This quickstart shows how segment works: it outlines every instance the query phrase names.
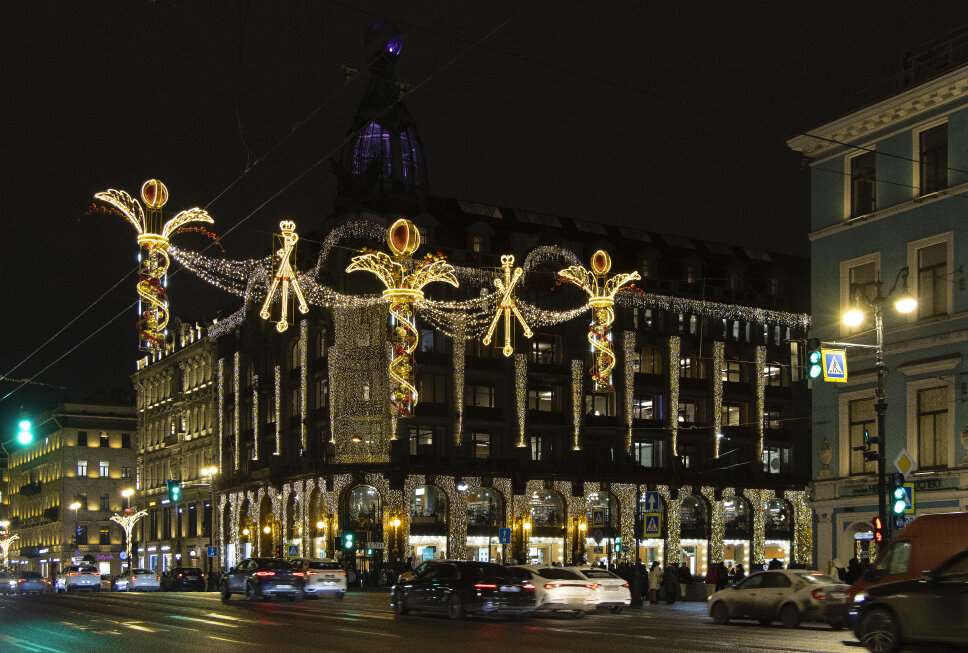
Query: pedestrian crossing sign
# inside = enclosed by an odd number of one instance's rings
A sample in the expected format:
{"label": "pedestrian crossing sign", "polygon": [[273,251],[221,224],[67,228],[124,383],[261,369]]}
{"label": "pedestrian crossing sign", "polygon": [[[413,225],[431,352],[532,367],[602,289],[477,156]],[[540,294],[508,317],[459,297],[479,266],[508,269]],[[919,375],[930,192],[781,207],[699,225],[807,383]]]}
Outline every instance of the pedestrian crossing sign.
{"label": "pedestrian crossing sign", "polygon": [[645,538],[657,538],[661,537],[661,513],[655,512],[657,513],[643,513],[643,533]]}
{"label": "pedestrian crossing sign", "polygon": [[825,381],[838,382],[847,382],[847,376],[846,353],[844,349],[822,349],[823,375]]}

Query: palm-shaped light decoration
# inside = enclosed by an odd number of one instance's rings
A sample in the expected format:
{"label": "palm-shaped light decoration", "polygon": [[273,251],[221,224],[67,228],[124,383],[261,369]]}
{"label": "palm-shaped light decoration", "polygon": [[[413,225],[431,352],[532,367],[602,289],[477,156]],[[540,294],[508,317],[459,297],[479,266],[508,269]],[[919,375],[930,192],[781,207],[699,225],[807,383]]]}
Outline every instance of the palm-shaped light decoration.
{"label": "palm-shaped light decoration", "polygon": [[414,384],[415,378],[413,354],[419,344],[419,335],[416,329],[413,303],[423,298],[423,287],[432,282],[442,281],[458,288],[454,268],[441,257],[429,255],[423,259],[413,260],[412,255],[420,245],[420,237],[416,226],[409,220],[399,219],[387,230],[387,242],[394,256],[381,252],[370,252],[354,257],[345,271],[369,271],[378,277],[385,287],[382,295],[387,299],[390,317],[388,341],[390,346],[390,360],[388,371],[391,378],[390,401],[400,417],[410,416],[418,401],[418,393]]}
{"label": "palm-shaped light decoration", "polygon": [[638,272],[616,274],[608,279],[607,274],[611,267],[611,259],[605,251],[597,250],[591,258],[591,270],[575,265],[559,271],[559,276],[583,289],[589,296],[589,302],[593,310],[593,319],[590,325],[587,338],[591,345],[594,358],[593,368],[589,372],[593,380],[593,392],[610,392],[613,388],[611,381],[611,372],[615,365],[615,357],[611,343],[610,326],[614,320],[614,296],[623,286],[631,281],[640,279]]}
{"label": "palm-shaped light decoration", "polygon": [[15,534],[11,536],[0,540],[0,554],[2,554],[3,565],[6,566],[9,564],[9,550],[14,542],[20,539],[18,535]]}
{"label": "palm-shaped light decoration", "polygon": [[131,509],[126,509],[123,515],[115,514],[110,517],[110,520],[119,524],[125,532],[125,537],[127,557],[129,567],[132,566],[131,552],[132,546],[132,542],[131,533],[139,520],[147,515],[147,511],[143,509],[134,513]]}
{"label": "palm-shaped light decoration", "polygon": [[162,223],[162,208],[168,198],[168,190],[160,180],[151,179],[145,182],[141,189],[141,196],[147,208],[147,216],[139,202],[124,191],[112,189],[95,194],[95,198],[111,204],[123,214],[137,231],[137,242],[145,251],[140,257],[141,266],[137,291],[142,301],[138,325],[141,349],[151,350],[163,347],[165,339],[164,331],[169,317],[168,300],[163,281],[170,262],[168,254],[169,238],[187,223],[196,222],[215,222],[205,210],[196,207],[182,211],[166,222]]}

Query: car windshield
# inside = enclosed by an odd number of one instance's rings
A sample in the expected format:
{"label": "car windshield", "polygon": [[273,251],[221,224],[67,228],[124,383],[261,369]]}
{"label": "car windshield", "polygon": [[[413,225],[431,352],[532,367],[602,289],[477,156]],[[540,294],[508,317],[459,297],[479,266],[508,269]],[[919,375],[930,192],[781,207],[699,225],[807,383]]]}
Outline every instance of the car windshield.
{"label": "car windshield", "polygon": [[543,568],[538,571],[539,575],[547,579],[574,580],[581,580],[581,577],[577,574],[571,571],[560,568]]}
{"label": "car windshield", "polygon": [[197,568],[185,568],[180,571],[185,575],[188,576],[200,576],[202,572]]}
{"label": "car windshield", "polygon": [[332,561],[311,561],[307,564],[309,569],[326,570],[337,570],[341,569],[339,563]]}
{"label": "car windshield", "polygon": [[24,571],[26,572],[21,572],[20,576],[25,579],[40,579],[42,575],[38,572],[34,571]]}
{"label": "car windshield", "polygon": [[840,581],[822,573],[817,572],[815,573],[804,573],[796,574],[799,578],[809,583],[818,584],[840,584]]}
{"label": "car windshield", "polygon": [[260,568],[269,569],[291,569],[292,565],[288,561],[280,559],[256,559],[255,562]]}
{"label": "car windshield", "polygon": [[135,569],[130,571],[133,574],[151,574],[155,573],[150,570],[146,569]]}
{"label": "car windshield", "polygon": [[618,578],[614,574],[607,570],[591,568],[582,570],[582,573],[589,579],[611,579]]}
{"label": "car windshield", "polygon": [[466,562],[457,563],[462,575],[466,576],[470,578],[491,577],[513,576],[514,574],[510,573],[508,568],[498,564],[481,562]]}

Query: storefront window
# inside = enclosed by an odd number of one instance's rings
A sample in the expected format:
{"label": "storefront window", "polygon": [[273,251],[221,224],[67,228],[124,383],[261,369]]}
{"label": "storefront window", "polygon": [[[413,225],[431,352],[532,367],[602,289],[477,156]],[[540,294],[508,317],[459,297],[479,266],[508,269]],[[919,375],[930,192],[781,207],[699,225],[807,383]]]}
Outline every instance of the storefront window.
{"label": "storefront window", "polygon": [[705,531],[708,523],[708,516],[705,502],[701,499],[693,495],[689,495],[682,500],[680,512],[681,525],[682,531]]}
{"label": "storefront window", "polygon": [[382,517],[380,495],[376,488],[366,485],[360,485],[351,489],[346,496],[346,508],[343,520],[343,528],[355,530],[370,530],[376,532],[382,532]]}
{"label": "storefront window", "polygon": [[587,521],[588,527],[592,529],[599,528],[617,528],[619,519],[619,510],[615,497],[606,492],[592,492],[587,495]]}
{"label": "storefront window", "polygon": [[771,499],[767,503],[765,522],[766,531],[778,533],[789,533],[791,530],[791,512],[786,501],[779,499]]}
{"label": "storefront window", "polygon": [[730,531],[740,531],[745,532],[749,530],[750,524],[750,517],[749,506],[747,502],[741,498],[736,498],[723,501],[725,512],[725,530]]}
{"label": "storefront window", "polygon": [[410,505],[413,525],[446,524],[447,505],[445,493],[439,488],[432,485],[423,485],[416,488],[411,496]]}
{"label": "storefront window", "polygon": [[536,490],[532,496],[532,527],[563,527],[565,513],[562,500],[560,496],[557,492],[550,490]]}
{"label": "storefront window", "polygon": [[490,526],[495,527],[504,525],[504,509],[502,497],[494,490],[483,488],[467,491],[467,522],[469,526]]}

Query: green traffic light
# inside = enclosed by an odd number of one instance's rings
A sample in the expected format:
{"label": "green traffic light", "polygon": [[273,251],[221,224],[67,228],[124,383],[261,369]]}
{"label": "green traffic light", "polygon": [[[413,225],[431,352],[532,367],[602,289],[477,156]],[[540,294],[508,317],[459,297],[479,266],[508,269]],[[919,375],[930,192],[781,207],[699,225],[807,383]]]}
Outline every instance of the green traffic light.
{"label": "green traffic light", "polygon": [[818,351],[812,351],[809,355],[809,362],[812,364],[819,364],[821,360],[821,353]]}
{"label": "green traffic light", "polygon": [[33,434],[31,430],[31,422],[28,420],[21,420],[19,423],[19,431],[17,437],[18,444],[27,445],[33,441]]}
{"label": "green traffic light", "polygon": [[902,500],[896,500],[893,506],[893,510],[894,514],[900,514],[904,513],[906,506],[906,501]]}
{"label": "green traffic light", "polygon": [[811,379],[815,379],[819,377],[822,372],[822,367],[818,364],[814,364],[810,366],[808,374]]}

